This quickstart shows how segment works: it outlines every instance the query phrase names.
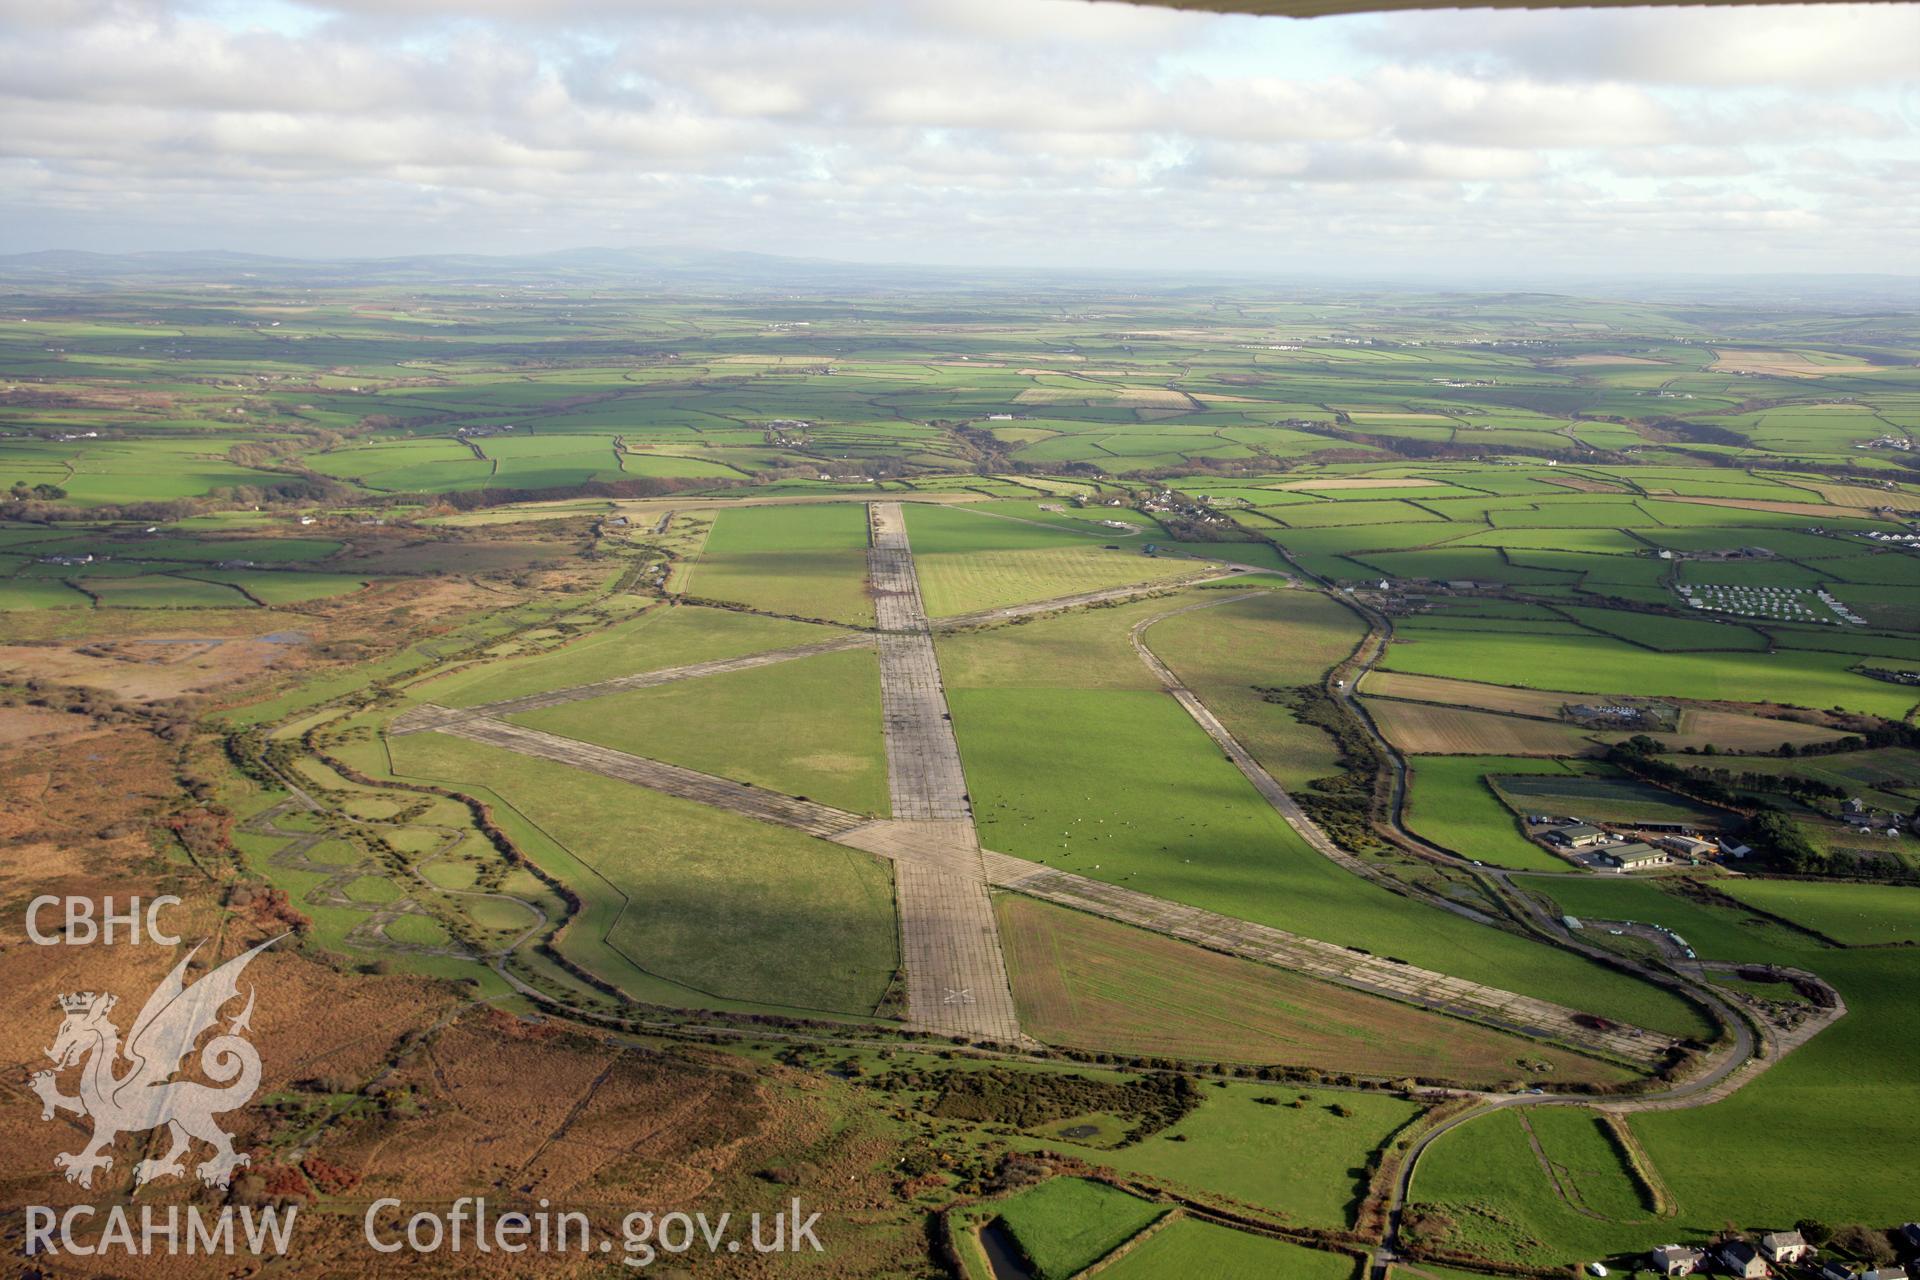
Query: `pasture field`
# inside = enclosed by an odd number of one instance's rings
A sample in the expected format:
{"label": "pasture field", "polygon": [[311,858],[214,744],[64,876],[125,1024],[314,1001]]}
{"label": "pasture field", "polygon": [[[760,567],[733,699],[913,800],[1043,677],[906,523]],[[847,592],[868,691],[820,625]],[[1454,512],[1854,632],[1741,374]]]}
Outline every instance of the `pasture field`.
{"label": "pasture field", "polygon": [[1154,691],[1161,685],[1136,655],[1128,641],[1129,627],[1201,598],[1189,591],[1163,597],[1124,602],[1113,606],[1060,613],[1009,626],[936,633],[935,642],[943,677],[950,688],[1035,689],[1073,688]]}
{"label": "pasture field", "polygon": [[845,633],[823,625],[694,606],[654,605],[636,616],[570,640],[545,652],[467,667],[410,686],[410,693],[427,701],[462,708],[699,662],[747,655],[819,642]]}
{"label": "pasture field", "polygon": [[[1704,959],[1738,962],[1779,962],[1819,968],[1819,960],[1794,954],[1821,951],[1821,945],[1814,937],[1737,908],[1706,902],[1669,889],[1658,882],[1611,877],[1566,875],[1525,880],[1526,889],[1549,897],[1560,911],[1585,921],[1623,920],[1662,925],[1681,935]],[[1741,881],[1716,881],[1714,887],[1725,893]]]}
{"label": "pasture field", "polygon": [[998,1217],[1032,1266],[1035,1280],[1066,1280],[1084,1270],[1167,1212],[1166,1208],[1085,1178],[1053,1178],[998,1204]]}
{"label": "pasture field", "polygon": [[1301,722],[1291,705],[1268,696],[1266,691],[1319,685],[1328,670],[1350,654],[1365,632],[1359,617],[1327,595],[1298,591],[1278,591],[1189,612],[1169,614],[1146,629],[1143,640],[1220,719],[1249,752],[1286,788],[1302,788],[1339,770],[1338,752],[1330,735],[1314,725]]}
{"label": "pasture field", "polygon": [[1801,882],[1744,878],[1723,884],[1724,890],[1746,904],[1792,921],[1847,946],[1880,946],[1920,942],[1920,889],[1895,885]]}
{"label": "pasture field", "polygon": [[1684,823],[1707,831],[1731,823],[1733,815],[1692,802],[1683,797],[1630,778],[1594,774],[1586,776],[1514,774],[1490,776],[1491,789],[1517,814],[1541,814],[1558,817],[1577,817],[1587,821],[1628,823],[1637,822]]}
{"label": "pasture field", "polygon": [[[1828,755],[1813,755],[1795,758],[1725,755],[1706,763],[1704,767],[1734,775],[1751,773],[1804,777],[1836,787],[1845,795],[1862,799],[1868,805],[1894,812],[1907,811],[1920,792],[1920,750],[1892,747]],[[1702,763],[1688,759],[1689,765]]]}
{"label": "pasture field", "polygon": [[874,610],[865,590],[867,533],[865,506],[856,502],[812,505],[735,508],[722,511],[716,517],[699,560],[681,581],[681,590],[690,597],[737,602],[766,612],[808,620],[824,620],[871,627]]}
{"label": "pasture field", "polygon": [[93,595],[99,608],[169,609],[223,609],[251,607],[253,602],[227,583],[205,582],[175,576],[142,574],[135,576],[99,576],[85,579],[81,589]]}
{"label": "pasture field", "polygon": [[1563,1050],[1373,997],[1010,893],[995,900],[1021,1025],[1042,1041],[1063,1046],[1150,1056],[1190,1054],[1225,1062],[1294,1062],[1327,1070],[1491,1083],[1517,1078],[1619,1081],[1623,1071]]}
{"label": "pasture field", "polygon": [[[1437,1206],[1435,1241],[1498,1261],[1557,1266],[1641,1251],[1668,1240],[1702,1241],[1733,1221],[1756,1231],[1810,1216],[1833,1221],[1899,1218],[1904,1188],[1882,1176],[1877,1166],[1920,1137],[1920,1124],[1905,1105],[1914,1085],[1898,1062],[1916,1034],[1881,1020],[1904,1001],[1916,976],[1914,955],[1904,950],[1826,951],[1812,963],[1846,998],[1850,1014],[1728,1099],[1696,1108],[1634,1114],[1628,1124],[1678,1205],[1676,1217],[1600,1220],[1576,1211],[1560,1197],[1532,1151],[1513,1111],[1470,1122],[1439,1140],[1422,1160],[1413,1189],[1416,1206]],[[1749,1157],[1730,1167],[1720,1157],[1716,1144],[1736,1132]],[[1776,1176],[1785,1167],[1799,1171],[1790,1181]]]}
{"label": "pasture field", "polygon": [[[1811,1215],[1834,1221],[1892,1219],[1905,1211],[1895,1206],[1909,1199],[1908,1188],[1883,1176],[1882,1163],[1920,1140],[1920,1120],[1909,1105],[1915,1085],[1902,1060],[1912,1053],[1920,1036],[1896,1011],[1908,1008],[1920,968],[1912,951],[1902,950],[1825,951],[1811,965],[1840,991],[1850,1013],[1747,1087],[1715,1106],[1634,1116],[1630,1124],[1689,1217],[1711,1231],[1729,1219],[1757,1224]],[[1751,1156],[1737,1167],[1714,1169],[1710,1133],[1740,1132]],[[1782,1167],[1800,1170],[1803,1177],[1783,1181],[1776,1174]]]}
{"label": "pasture field", "polygon": [[965,688],[949,685],[949,701],[984,846],[1180,901],[1585,1008],[1640,1025],[1693,1032],[1701,1027],[1691,1007],[1655,988],[1574,957],[1403,899],[1363,881],[1315,852],[1276,815],[1177,704],[1162,694],[1119,690]]}
{"label": "pasture field", "polygon": [[970,511],[966,508],[910,504],[904,509],[926,609],[930,617],[942,617],[1106,588],[1184,576],[1205,569],[1207,564],[1146,556],[1142,550],[1155,536],[1150,526],[1143,537],[1090,526],[1079,529]]}
{"label": "pasture field", "polygon": [[1411,831],[1467,858],[1519,870],[1565,870],[1569,864],[1522,835],[1518,815],[1503,802],[1489,779],[1493,774],[1508,778],[1534,772],[1550,783],[1573,777],[1568,766],[1556,760],[1498,756],[1427,757],[1412,762],[1406,819]]}
{"label": "pasture field", "polygon": [[1364,1185],[1360,1173],[1367,1155],[1420,1113],[1420,1105],[1386,1093],[1324,1090],[1290,1085],[1234,1083],[1205,1090],[1200,1105],[1169,1128],[1140,1143],[1109,1149],[1094,1148],[1053,1137],[1033,1145],[1064,1152],[1120,1172],[1241,1200],[1303,1226],[1337,1229],[1351,1226]]}
{"label": "pasture field", "polygon": [[234,587],[268,607],[306,603],[350,593],[367,587],[369,579],[348,574],[304,571],[294,572],[207,569],[193,571],[189,576]]}
{"label": "pasture field", "polygon": [[[636,972],[681,988],[675,1003],[724,1002],[862,1015],[874,1010],[898,966],[890,872],[879,860],[854,850],[555,764],[436,734],[418,734],[391,740],[397,776],[487,792],[542,838],[535,854],[557,849],[563,863],[546,868],[586,899],[589,908],[561,935],[559,950],[609,981],[626,988]],[[657,999],[671,991],[643,981],[630,988],[641,999]]]}
{"label": "pasture field", "polygon": [[1476,633],[1469,637],[1427,632],[1417,641],[1394,643],[1382,664],[1392,671],[1467,680],[1493,670],[1502,672],[1508,683],[1524,688],[1568,690],[1588,694],[1628,694],[1646,697],[1782,703],[1818,707],[1835,706],[1901,720],[1916,701],[1912,693],[1855,673],[1853,655],[1785,650],[1775,653],[1654,653],[1603,637]]}
{"label": "pasture field", "polygon": [[[1556,1267],[1646,1249],[1674,1238],[1687,1239],[1692,1222],[1660,1218],[1645,1204],[1633,1173],[1598,1129],[1593,1114],[1583,1109],[1543,1107],[1492,1114],[1441,1136],[1423,1156],[1416,1177],[1413,1203],[1422,1217],[1431,1214],[1449,1225],[1435,1232],[1433,1243],[1500,1262]],[[1419,1238],[1428,1241],[1428,1228],[1420,1228]]]}
{"label": "pasture field", "polygon": [[684,680],[512,715],[515,723],[870,815],[887,816],[889,809],[887,770],[881,734],[879,663],[870,649],[814,655],[789,662]]}
{"label": "pasture field", "polygon": [[1350,1280],[1358,1268],[1355,1259],[1346,1255],[1309,1249],[1283,1241],[1235,1231],[1205,1221],[1182,1216],[1151,1235],[1098,1273],[1109,1280],[1154,1280],[1171,1275],[1200,1274],[1215,1280]]}

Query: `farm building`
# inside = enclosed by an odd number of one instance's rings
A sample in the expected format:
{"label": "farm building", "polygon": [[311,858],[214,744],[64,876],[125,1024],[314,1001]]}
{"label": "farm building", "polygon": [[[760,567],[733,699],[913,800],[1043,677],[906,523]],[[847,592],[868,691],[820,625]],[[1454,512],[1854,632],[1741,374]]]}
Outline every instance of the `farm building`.
{"label": "farm building", "polygon": [[1661,838],[1656,842],[1659,846],[1679,855],[1694,858],[1708,858],[1716,852],[1716,846],[1711,842],[1688,836],[1670,835]]}
{"label": "farm building", "polygon": [[1821,1280],[1855,1280],[1854,1273],[1846,1266],[1838,1262],[1830,1260],[1822,1264],[1819,1274]]}
{"label": "farm building", "polygon": [[1697,1249],[1676,1244],[1666,1244],[1658,1247],[1651,1251],[1652,1270],[1660,1274],[1671,1277],[1681,1277],[1693,1274],[1705,1260],[1705,1254]]}
{"label": "farm building", "polygon": [[1797,1262],[1813,1251],[1799,1230],[1766,1233],[1760,1237],[1760,1247],[1767,1260],[1776,1264]]}
{"label": "farm building", "polygon": [[1904,1224],[1893,1233],[1896,1244],[1900,1246],[1902,1250],[1910,1255],[1920,1255],[1920,1223],[1909,1222]]}
{"label": "farm building", "polygon": [[1715,1252],[1715,1260],[1724,1271],[1740,1280],[1759,1280],[1767,1274],[1767,1265],[1756,1248],[1745,1241],[1735,1240],[1721,1244]]}
{"label": "farm building", "polygon": [[1858,1280],[1909,1280],[1909,1268],[1903,1265],[1891,1265],[1864,1272]]}
{"label": "farm building", "polygon": [[1588,847],[1599,843],[1605,839],[1606,833],[1600,829],[1587,824],[1576,823],[1553,830],[1548,835],[1548,839],[1554,843],[1567,848],[1579,848]]}
{"label": "farm building", "polygon": [[1645,844],[1636,842],[1621,845],[1598,854],[1598,860],[1623,872],[1672,865],[1672,858],[1669,853]]}

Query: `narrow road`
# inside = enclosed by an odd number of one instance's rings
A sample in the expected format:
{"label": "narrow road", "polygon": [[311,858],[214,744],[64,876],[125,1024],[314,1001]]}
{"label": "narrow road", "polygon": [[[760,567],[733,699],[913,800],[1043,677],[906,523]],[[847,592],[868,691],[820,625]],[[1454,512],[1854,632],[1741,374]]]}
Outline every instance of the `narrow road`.
{"label": "narrow road", "polygon": [[1711,986],[1676,969],[1652,967],[1585,941],[1565,926],[1562,918],[1513,884],[1512,873],[1501,868],[1469,867],[1470,859],[1432,844],[1406,828],[1405,811],[1410,773],[1406,758],[1387,740],[1356,696],[1361,680],[1383,660],[1392,636],[1391,618],[1348,598],[1346,602],[1369,622],[1369,633],[1349,660],[1328,673],[1327,690],[1355,716],[1389,766],[1390,791],[1387,820],[1396,843],[1411,854],[1469,872],[1529,931],[1556,945],[1629,972],[1649,982],[1679,992],[1706,1009],[1727,1034],[1727,1040],[1696,1073],[1664,1090],[1608,1101],[1524,1095],[1490,1096],[1482,1105],[1442,1123],[1415,1142],[1402,1163],[1390,1195],[1386,1231],[1374,1260],[1374,1275],[1381,1278],[1397,1253],[1403,1210],[1411,1195],[1420,1156],[1443,1134],[1494,1111],[1514,1107],[1549,1105],[1587,1105],[1617,1113],[1705,1106],[1731,1095],[1808,1037],[1763,1049],[1751,1023]]}

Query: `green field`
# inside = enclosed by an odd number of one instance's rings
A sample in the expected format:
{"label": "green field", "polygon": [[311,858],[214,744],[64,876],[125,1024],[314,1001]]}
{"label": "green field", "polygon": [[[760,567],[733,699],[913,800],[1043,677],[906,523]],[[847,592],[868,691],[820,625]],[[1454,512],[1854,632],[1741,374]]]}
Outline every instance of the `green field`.
{"label": "green field", "polygon": [[[1706,903],[1651,882],[1579,875],[1566,875],[1525,881],[1526,888],[1548,895],[1562,912],[1583,920],[1626,920],[1662,925],[1676,932],[1704,959],[1740,962],[1810,963],[1795,953],[1819,950],[1818,943],[1807,935],[1737,908]],[[1727,880],[1714,885],[1724,892],[1746,882]]]}
{"label": "green field", "polygon": [[1734,822],[1733,815],[1688,801],[1685,797],[1627,777],[1579,776],[1562,773],[1531,772],[1490,776],[1489,785],[1517,815],[1537,814],[1555,817],[1573,816],[1589,822],[1639,822],[1684,823],[1707,830]]}
{"label": "green field", "polygon": [[999,1219],[1033,1267],[1034,1280],[1066,1280],[1097,1261],[1165,1213],[1166,1209],[1100,1183],[1078,1178],[1054,1178],[999,1204]]}
{"label": "green field", "polygon": [[1021,1025],[1034,1038],[1053,1045],[1150,1057],[1194,1056],[1223,1062],[1257,1064],[1282,1061],[1322,1070],[1358,1070],[1371,1075],[1496,1084],[1520,1079],[1622,1083],[1632,1078],[1627,1070],[1576,1053],[1356,991],[1009,892],[994,900],[1001,941]]}
{"label": "green field", "polygon": [[735,602],[777,615],[872,626],[874,609],[866,593],[866,508],[860,503],[778,506],[726,510],[717,516],[701,556],[681,582],[681,591],[692,597]]}
{"label": "green field", "polygon": [[1340,1254],[1311,1250],[1276,1239],[1239,1232],[1201,1220],[1182,1218],[1157,1231],[1098,1274],[1111,1280],[1154,1280],[1177,1275],[1202,1275],[1211,1280],[1350,1280],[1358,1268],[1355,1259]]}
{"label": "green field", "polygon": [[1920,942],[1920,889],[1891,885],[1814,883],[1744,878],[1726,882],[1721,888],[1741,901],[1850,946],[1870,946]]}
{"label": "green field", "polygon": [[655,606],[634,618],[572,640],[549,652],[464,668],[412,687],[412,692],[432,702],[454,707],[467,707],[698,662],[746,655],[829,640],[842,633],[819,625],[717,609]]}
{"label": "green field", "polygon": [[826,653],[778,664],[691,679],[513,715],[510,720],[549,732],[688,767],[860,813],[886,817],[889,810],[887,770],[882,740],[878,665],[872,650]]}
{"label": "green field", "polygon": [[1500,683],[1521,687],[1588,693],[1760,702],[1777,701],[1812,707],[1837,706],[1901,720],[1916,701],[1912,693],[1852,672],[1858,659],[1850,655],[1789,650],[1772,653],[1653,653],[1615,640],[1582,636],[1475,633],[1468,635],[1425,635],[1419,641],[1393,644],[1383,664],[1389,670],[1480,681],[1497,671]]}
{"label": "green field", "polygon": [[[563,936],[560,950],[610,981],[625,985],[631,970],[721,1000],[844,1013],[868,1013],[877,1005],[898,964],[890,873],[883,863],[860,852],[563,766],[436,734],[395,738],[391,746],[399,775],[487,791],[498,798],[560,856],[548,870],[580,893],[588,907]],[[642,985],[635,992],[645,999],[668,995]]]}
{"label": "green field", "polygon": [[1488,780],[1491,774],[1510,779],[1522,773],[1538,773],[1547,786],[1574,780],[1568,766],[1556,760],[1509,757],[1420,756],[1411,766],[1406,820],[1411,831],[1467,858],[1498,866],[1524,870],[1562,870],[1569,864],[1523,836],[1514,811],[1505,804]]}
{"label": "green field", "polygon": [[[1419,1113],[1420,1106],[1386,1093],[1328,1091],[1289,1085],[1236,1084],[1206,1091],[1202,1105],[1175,1125],[1137,1144],[1110,1150],[1082,1146],[1054,1137],[1040,1144],[1122,1172],[1229,1197],[1285,1216],[1292,1225],[1338,1229],[1350,1226],[1365,1183],[1357,1174],[1368,1154]],[[1336,1105],[1350,1114],[1337,1115]]]}
{"label": "green field", "polygon": [[1489,1115],[1444,1135],[1422,1156],[1411,1204],[1432,1207],[1449,1227],[1434,1231],[1436,1243],[1498,1262],[1564,1265],[1650,1247],[1674,1238],[1687,1239],[1690,1223],[1662,1220],[1646,1203],[1634,1175],[1587,1110],[1540,1107]]}
{"label": "green field", "polygon": [[[1438,1239],[1500,1261],[1557,1266],[1649,1248],[1666,1240],[1702,1241],[1731,1222],[1756,1231],[1810,1217],[1832,1222],[1904,1220],[1905,1188],[1883,1174],[1920,1135],[1914,1104],[1917,1087],[1903,1060],[1918,1034],[1887,1019],[1907,1004],[1917,974],[1913,955],[1903,951],[1823,952],[1811,964],[1840,989],[1850,1014],[1725,1101],[1696,1108],[1635,1114],[1629,1123],[1679,1207],[1677,1216],[1646,1221],[1590,1219],[1560,1201],[1511,1112],[1479,1120],[1442,1138],[1422,1161],[1412,1201],[1440,1206],[1447,1224],[1436,1230]],[[1732,1166],[1718,1156],[1716,1135],[1740,1132],[1746,1158]],[[1799,1176],[1783,1180],[1778,1171],[1790,1168]]]}
{"label": "green field", "polygon": [[1018,689],[949,687],[949,699],[984,845],[1150,893],[1552,999],[1639,1024],[1694,1034],[1705,1030],[1690,1007],[1654,988],[1569,955],[1420,906],[1364,882],[1315,852],[1275,814],[1176,703],[1160,694],[1110,689]]}
{"label": "green field", "polygon": [[1359,617],[1329,596],[1307,591],[1284,591],[1165,617],[1144,634],[1147,644],[1224,723],[1239,742],[1286,788],[1299,788],[1339,770],[1338,754],[1331,736],[1313,725],[1301,723],[1292,707],[1263,695],[1265,689],[1318,686],[1332,666],[1348,657],[1365,632]]}
{"label": "green field", "polygon": [[[1186,575],[1206,567],[1204,563],[1148,557],[1141,550],[1154,536],[1118,536],[1111,530],[1073,531],[1057,526],[968,511],[963,508],[906,503],[906,520],[927,613],[935,618],[1107,588]],[[1106,549],[1108,540],[1118,549]]]}

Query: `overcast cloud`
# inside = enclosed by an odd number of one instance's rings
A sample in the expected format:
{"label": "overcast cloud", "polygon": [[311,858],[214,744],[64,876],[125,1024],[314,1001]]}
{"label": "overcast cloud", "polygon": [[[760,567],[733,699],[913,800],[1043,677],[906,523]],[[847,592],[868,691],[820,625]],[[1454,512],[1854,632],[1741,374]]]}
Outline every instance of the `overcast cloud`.
{"label": "overcast cloud", "polygon": [[338,0],[312,4],[122,0],[0,0],[0,250],[222,248],[306,255],[537,251],[591,245],[715,247],[879,261],[1118,267],[1395,272],[1920,271],[1920,5],[1396,14],[1300,22],[1178,13],[1077,0]]}

